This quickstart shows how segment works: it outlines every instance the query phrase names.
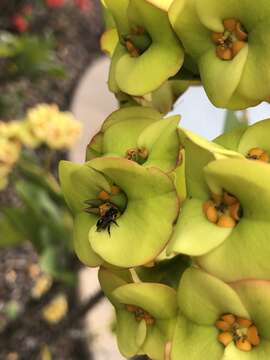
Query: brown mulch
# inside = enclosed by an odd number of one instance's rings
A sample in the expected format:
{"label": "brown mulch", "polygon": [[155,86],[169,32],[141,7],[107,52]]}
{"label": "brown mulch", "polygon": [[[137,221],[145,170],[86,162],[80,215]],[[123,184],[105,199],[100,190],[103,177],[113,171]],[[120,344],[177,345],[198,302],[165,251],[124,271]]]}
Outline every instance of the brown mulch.
{"label": "brown mulch", "polygon": [[[31,290],[36,280],[41,274],[34,274],[38,268],[38,260],[35,252],[29,243],[23,246],[0,251],[0,326],[0,359],[13,360],[27,360],[42,359],[41,353],[46,349],[51,355],[52,359],[67,360],[91,360],[92,356],[88,346],[91,340],[84,330],[82,321],[85,314],[95,306],[102,298],[102,293],[98,293],[85,303],[81,304],[78,299],[76,288],[68,287],[63,284],[58,282],[54,282],[49,290],[39,299],[34,299],[31,294]],[[68,301],[69,309],[65,317],[54,326],[45,321],[42,316],[42,310],[46,304],[59,293],[66,295]],[[74,267],[74,272],[78,271],[78,263],[75,259],[70,265]]]}

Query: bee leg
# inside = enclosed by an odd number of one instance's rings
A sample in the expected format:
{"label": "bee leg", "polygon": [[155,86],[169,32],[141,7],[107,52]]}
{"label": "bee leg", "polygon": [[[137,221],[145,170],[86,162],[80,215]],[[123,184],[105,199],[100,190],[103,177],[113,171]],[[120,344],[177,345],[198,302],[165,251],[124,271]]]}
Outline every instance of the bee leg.
{"label": "bee leg", "polygon": [[114,220],[111,221],[115,224],[115,225],[119,227],[118,223]]}
{"label": "bee leg", "polygon": [[110,236],[111,238],[110,227],[111,225],[109,223],[108,227],[107,231],[108,230],[109,237]]}

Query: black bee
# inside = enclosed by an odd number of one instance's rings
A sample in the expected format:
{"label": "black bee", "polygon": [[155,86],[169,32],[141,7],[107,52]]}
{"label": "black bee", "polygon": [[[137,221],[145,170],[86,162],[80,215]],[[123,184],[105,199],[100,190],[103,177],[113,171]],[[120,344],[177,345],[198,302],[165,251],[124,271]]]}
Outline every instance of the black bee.
{"label": "black bee", "polygon": [[100,206],[100,210],[101,216],[97,222],[96,225],[96,231],[101,231],[107,229],[110,236],[111,236],[110,229],[112,223],[118,226],[116,220],[119,215],[119,211],[117,207],[111,203],[108,202]]}

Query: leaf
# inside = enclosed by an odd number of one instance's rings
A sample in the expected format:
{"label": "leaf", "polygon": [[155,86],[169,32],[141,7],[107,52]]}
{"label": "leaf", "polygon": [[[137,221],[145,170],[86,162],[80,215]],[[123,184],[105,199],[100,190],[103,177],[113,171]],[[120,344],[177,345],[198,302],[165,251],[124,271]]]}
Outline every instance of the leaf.
{"label": "leaf", "polygon": [[20,160],[17,165],[24,176],[35,183],[36,184],[40,186],[50,193],[50,195],[55,196],[57,200],[62,200],[63,205],[64,204],[64,200],[62,195],[61,194],[60,186],[54,177],[51,173],[45,171],[42,167],[30,160],[25,157],[22,156]]}
{"label": "leaf", "polygon": [[64,265],[65,265],[65,261],[60,262],[59,259],[63,260],[63,257],[67,255],[67,254],[62,251],[61,250],[61,249],[54,246],[47,246],[41,254],[40,257],[40,265],[42,270],[57,279],[66,283],[71,286],[75,284],[76,278],[76,274],[72,272],[67,270]]}
{"label": "leaf", "polygon": [[24,75],[32,77],[37,77],[45,73],[49,75],[63,78],[67,76],[64,68],[56,58],[54,50],[56,44],[54,38],[51,36],[44,37],[29,35],[14,36],[7,32],[0,32],[0,56],[9,59],[9,72],[12,68],[12,75]]}
{"label": "leaf", "polygon": [[[0,248],[3,247],[14,246],[22,243],[27,240],[25,234],[21,232],[19,228],[15,226],[14,225],[9,217],[4,214],[2,214],[0,220],[0,226],[1,230],[0,235]],[[11,209],[15,211],[17,215],[21,215],[21,213],[19,209]],[[19,212],[20,214],[17,213]]]}
{"label": "leaf", "polygon": [[8,32],[3,31],[1,32],[0,33],[0,57],[4,57],[4,58],[13,56],[17,53],[18,49],[19,41],[19,37],[17,37]]}

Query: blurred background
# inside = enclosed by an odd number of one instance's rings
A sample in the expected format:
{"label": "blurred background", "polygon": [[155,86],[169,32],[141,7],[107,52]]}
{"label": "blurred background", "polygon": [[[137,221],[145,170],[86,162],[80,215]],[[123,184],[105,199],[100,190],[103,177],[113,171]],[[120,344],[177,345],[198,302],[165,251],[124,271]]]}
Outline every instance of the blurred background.
{"label": "blurred background", "polygon": [[[58,183],[57,168],[60,159],[70,159],[76,162],[83,162],[86,146],[91,138],[99,129],[103,121],[118,105],[114,95],[107,90],[107,80],[110,61],[99,51],[99,40],[103,30],[102,12],[98,0],[0,0],[0,360],[34,359],[49,360],[53,359],[74,360],[123,360],[117,349],[114,336],[114,320],[112,307],[104,298],[99,288],[96,270],[87,268],[80,264],[73,252],[71,236],[72,230],[72,219],[63,199]],[[266,103],[245,112],[234,113],[212,107],[201,87],[190,87],[177,102],[172,112],[182,115],[181,125],[211,139],[235,127],[270,117],[270,106]]]}

